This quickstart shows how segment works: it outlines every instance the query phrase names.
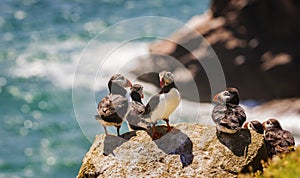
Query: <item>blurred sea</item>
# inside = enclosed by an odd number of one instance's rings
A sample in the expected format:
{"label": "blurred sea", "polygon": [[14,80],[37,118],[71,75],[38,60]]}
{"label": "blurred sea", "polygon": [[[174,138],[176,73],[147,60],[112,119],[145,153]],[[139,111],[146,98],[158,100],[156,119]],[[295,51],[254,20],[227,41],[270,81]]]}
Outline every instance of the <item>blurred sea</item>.
{"label": "blurred sea", "polygon": [[[77,115],[86,116],[87,126],[92,126],[89,139],[84,135],[74,113],[72,98],[72,88],[74,73],[82,51],[89,42],[100,32],[110,26],[122,20],[142,16],[163,16],[173,18],[185,22],[194,15],[203,13],[209,6],[209,0],[198,1],[194,0],[179,1],[181,0],[168,1],[154,0],[150,1],[128,0],[70,0],[66,1],[54,0],[2,0],[0,8],[0,102],[0,177],[6,178],[27,177],[75,177],[78,172],[82,159],[89,148],[94,135],[103,131],[93,117],[96,111],[95,105],[90,107],[91,100],[80,99],[81,111]],[[144,42],[137,42],[133,45],[127,46],[125,50],[121,51],[123,57],[130,53],[142,53],[147,51],[147,45],[151,40]],[[102,98],[107,92],[106,88],[107,76],[99,80],[95,98]],[[105,36],[107,43],[102,43],[99,47],[98,53],[112,43],[111,36]],[[171,30],[150,26],[144,29],[132,29],[132,33],[143,30]],[[79,80],[86,81],[89,75],[79,74]],[[88,93],[95,92],[92,88],[85,88],[84,92]],[[80,84],[85,85],[85,82],[78,82]],[[111,70],[108,66],[105,70]]]}

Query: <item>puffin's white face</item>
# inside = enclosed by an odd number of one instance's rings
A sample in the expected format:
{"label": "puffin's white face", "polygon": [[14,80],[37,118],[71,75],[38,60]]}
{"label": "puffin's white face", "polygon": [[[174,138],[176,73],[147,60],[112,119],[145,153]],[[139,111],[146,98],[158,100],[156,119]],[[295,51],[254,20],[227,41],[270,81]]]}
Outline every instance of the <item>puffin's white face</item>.
{"label": "puffin's white face", "polygon": [[253,126],[251,122],[246,122],[243,124],[243,128],[248,129],[253,129]]}
{"label": "puffin's white face", "polygon": [[130,81],[125,77],[122,75],[120,75],[118,76],[114,79],[111,81],[119,85],[124,87],[125,88],[133,86],[132,85]]}
{"label": "puffin's white face", "polygon": [[248,130],[253,130],[261,134],[265,133],[264,132],[263,126],[259,121],[253,120],[255,121],[251,121],[244,123],[243,128],[250,129]]}
{"label": "puffin's white face", "polygon": [[226,102],[231,100],[233,96],[230,92],[226,91],[222,91],[224,92],[221,92],[214,97],[214,101],[221,103],[226,103]]}
{"label": "puffin's white face", "polygon": [[264,125],[265,130],[272,128],[275,128],[283,130],[282,129],[282,128],[278,120],[273,118],[269,119],[267,121],[263,122],[263,127]]}
{"label": "puffin's white face", "polygon": [[164,71],[159,74],[160,75],[160,79],[161,85],[166,86],[174,82],[174,74],[173,74],[170,72],[169,72]]}
{"label": "puffin's white face", "polygon": [[254,128],[251,122],[249,122],[248,125],[248,127],[246,128],[254,130]]}
{"label": "puffin's white face", "polygon": [[266,129],[271,128],[274,126],[272,122],[268,121],[266,121],[265,123],[264,121],[264,126]]}
{"label": "puffin's white face", "polygon": [[143,91],[143,86],[139,84],[135,84],[131,87],[131,91],[133,91],[137,92],[140,96],[142,98],[144,98]]}

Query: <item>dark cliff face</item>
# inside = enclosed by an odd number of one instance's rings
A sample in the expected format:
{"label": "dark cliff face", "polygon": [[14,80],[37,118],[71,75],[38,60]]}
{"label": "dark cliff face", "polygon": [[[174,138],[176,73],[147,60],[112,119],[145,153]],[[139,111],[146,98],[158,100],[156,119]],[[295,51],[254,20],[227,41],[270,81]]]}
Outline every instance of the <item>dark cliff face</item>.
{"label": "dark cliff face", "polygon": [[[205,20],[194,22],[194,29],[200,34],[190,33],[183,34],[178,31],[171,35],[171,41],[160,41],[153,44],[150,48],[151,54],[165,54],[174,57],[178,60],[191,72],[197,85],[201,101],[210,101],[211,97],[214,93],[210,93],[210,84],[207,77],[207,73],[202,66],[191,53],[203,48],[203,40],[197,40],[202,35],[211,46],[215,52],[222,66],[226,80],[227,86],[238,86],[243,99],[249,99],[268,100],[276,98],[300,97],[300,77],[299,79],[300,57],[300,2],[293,0],[265,1],[255,0],[215,0],[212,1],[209,15],[203,15]],[[193,97],[183,91],[183,97],[193,100]],[[189,51],[182,46],[190,46]],[[154,56],[151,60],[157,59],[157,55]],[[177,82],[179,86],[181,82]]]}
{"label": "dark cliff face", "polygon": [[213,0],[211,5],[211,9],[214,17],[225,17],[228,21],[227,25],[237,27],[241,25],[245,25],[248,31],[254,35],[271,40],[276,40],[293,39],[296,37],[300,38],[300,23],[298,19],[300,16],[300,2],[295,0],[282,0],[272,1],[250,0]]}

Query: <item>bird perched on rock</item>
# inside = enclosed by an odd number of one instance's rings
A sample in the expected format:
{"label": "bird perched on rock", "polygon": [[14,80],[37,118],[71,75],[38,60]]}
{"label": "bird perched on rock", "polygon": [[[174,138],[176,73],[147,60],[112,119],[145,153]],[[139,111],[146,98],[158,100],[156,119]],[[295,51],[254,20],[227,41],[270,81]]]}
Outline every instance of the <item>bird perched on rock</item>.
{"label": "bird perched on rock", "polygon": [[213,100],[218,103],[213,109],[212,114],[212,118],[215,123],[216,123],[216,127],[218,132],[228,133],[232,134],[238,132],[241,128],[246,119],[246,115],[244,109],[240,106],[239,105],[239,94],[237,89],[235,88],[227,88],[226,90],[221,92],[216,95],[215,96]]}
{"label": "bird perched on rock", "polygon": [[131,105],[130,107],[130,111],[126,118],[127,120],[128,125],[131,130],[146,130],[150,124],[151,123],[146,122],[145,119],[142,118],[142,115],[145,111],[145,106],[142,101],[143,96],[144,98],[143,91],[143,86],[139,84],[135,84],[131,87],[131,91],[130,95],[132,99]]}
{"label": "bird perched on rock", "polygon": [[292,151],[294,151],[295,142],[293,137],[291,133],[289,131],[283,130],[278,120],[273,118],[271,118],[264,122],[263,121],[264,131],[264,136],[267,142],[270,144],[271,148],[271,149],[268,150],[269,154],[270,158],[271,157],[274,155],[284,153],[288,153]]}
{"label": "bird perched on rock", "polygon": [[260,134],[264,134],[264,130],[263,126],[259,121],[253,120],[254,121],[245,122],[243,128],[250,129],[255,131]]}
{"label": "bird perched on rock", "polygon": [[[258,121],[254,120],[255,121],[250,121],[245,123],[243,127],[247,129],[253,130],[260,134],[264,134],[264,128],[263,124]],[[274,150],[270,144],[265,138],[264,136],[264,139],[266,146],[269,158],[270,157],[271,157],[270,153],[273,152],[270,150]]]}
{"label": "bird perched on rock", "polygon": [[150,118],[152,124],[153,138],[154,138],[158,137],[158,133],[156,131],[155,124],[156,124],[158,120],[163,120],[167,123],[168,131],[172,130],[169,124],[169,117],[177,107],[181,101],[181,97],[179,92],[175,84],[174,80],[174,76],[175,75],[170,72],[164,71],[160,73],[159,74],[159,80],[161,89],[159,93],[153,96],[149,101],[146,106],[145,111],[143,115],[147,118],[147,117]]}
{"label": "bird perched on rock", "polygon": [[126,89],[127,88],[131,87],[132,85],[129,79],[127,79],[124,75],[120,74],[114,74],[110,79],[108,83],[108,86],[110,94],[106,96],[100,101],[98,105],[97,110],[98,115],[95,115],[96,120],[102,125],[103,125],[106,135],[108,135],[108,133],[106,127],[109,126],[115,126],[117,129],[117,133],[119,137],[120,133],[119,131],[122,124],[129,111],[130,107],[129,102],[131,99]]}

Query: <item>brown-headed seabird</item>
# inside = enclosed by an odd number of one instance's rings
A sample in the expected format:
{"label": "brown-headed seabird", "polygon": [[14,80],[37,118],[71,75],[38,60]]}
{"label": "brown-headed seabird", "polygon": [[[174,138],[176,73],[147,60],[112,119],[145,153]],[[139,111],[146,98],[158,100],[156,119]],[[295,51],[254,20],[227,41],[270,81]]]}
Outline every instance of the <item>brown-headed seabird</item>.
{"label": "brown-headed seabird", "polygon": [[294,149],[295,143],[294,138],[290,132],[286,130],[283,130],[278,120],[273,118],[271,118],[264,122],[263,121],[264,131],[265,129],[264,136],[267,142],[271,145],[271,149],[269,151],[268,149],[268,153],[271,158],[273,155],[284,153],[288,153],[295,150]]}
{"label": "brown-headed seabird", "polygon": [[145,111],[145,106],[142,101],[143,96],[144,98],[143,91],[143,86],[140,84],[134,84],[131,88],[130,97],[131,95],[132,100],[130,108],[130,111],[126,118],[127,120],[128,125],[131,130],[147,130],[150,123],[146,122],[142,117],[142,115]]}
{"label": "brown-headed seabird", "polygon": [[96,120],[102,125],[103,125],[106,135],[108,135],[107,131],[106,126],[115,126],[117,129],[117,133],[119,137],[120,133],[119,131],[122,124],[129,111],[129,100],[131,100],[127,97],[129,96],[127,90],[125,89],[132,86],[132,85],[129,79],[127,79],[124,75],[120,74],[114,74],[110,79],[108,83],[108,86],[110,94],[106,96],[100,101],[98,105],[97,110],[98,115],[95,115]]}
{"label": "brown-headed seabird", "polygon": [[246,115],[244,109],[240,106],[239,105],[239,94],[237,89],[235,88],[227,88],[226,90],[219,93],[214,97],[214,101],[218,103],[213,109],[212,114],[212,118],[215,123],[216,123],[216,127],[218,132],[229,133],[231,134],[236,133],[240,130],[243,124],[246,120]]}
{"label": "brown-headed seabird", "polygon": [[255,131],[260,134],[264,134],[264,129],[262,123],[258,122],[260,121],[254,120],[252,121],[245,122],[243,128],[250,129]]}

